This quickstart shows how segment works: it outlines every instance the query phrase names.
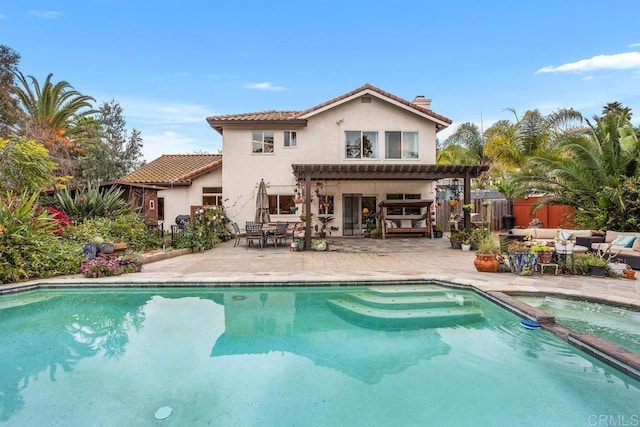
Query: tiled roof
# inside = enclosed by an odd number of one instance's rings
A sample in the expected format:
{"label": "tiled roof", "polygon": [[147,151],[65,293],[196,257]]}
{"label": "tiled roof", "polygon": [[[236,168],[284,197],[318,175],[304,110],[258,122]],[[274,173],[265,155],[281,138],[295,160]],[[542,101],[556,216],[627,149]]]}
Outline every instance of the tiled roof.
{"label": "tiled roof", "polygon": [[431,110],[417,105],[367,83],[364,85],[350,92],[325,102],[303,111],[281,111],[271,110],[267,111],[214,116],[207,117],[207,121],[211,127],[221,132],[222,126],[227,124],[258,123],[306,123],[306,118],[302,118],[326,107],[349,98],[361,92],[368,90],[399,103],[447,124],[451,124],[452,120],[435,113]]}
{"label": "tiled roof", "polygon": [[120,182],[156,184],[165,184],[184,185],[189,184],[193,178],[210,171],[222,165],[222,155],[218,154],[188,154],[186,155],[164,155],[143,166],[132,173],[120,179]]}
{"label": "tiled roof", "polygon": [[301,113],[300,116],[304,116],[329,105],[339,102],[361,92],[368,90],[375,92],[385,97],[393,100],[430,116],[446,123],[451,124],[452,120],[435,113],[429,109],[421,107],[406,100],[367,83],[364,85],[350,92],[311,108]]}

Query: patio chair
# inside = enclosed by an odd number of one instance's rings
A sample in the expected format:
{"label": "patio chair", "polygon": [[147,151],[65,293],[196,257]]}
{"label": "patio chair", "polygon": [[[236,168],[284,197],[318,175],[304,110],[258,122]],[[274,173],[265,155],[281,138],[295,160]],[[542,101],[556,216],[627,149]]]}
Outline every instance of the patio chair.
{"label": "patio chair", "polygon": [[241,231],[237,223],[235,222],[231,223],[231,224],[233,228],[235,237],[234,247],[235,247],[240,243],[241,235]]}
{"label": "patio chair", "polygon": [[272,232],[267,234],[267,239],[272,240],[276,248],[281,241],[286,239],[287,226],[287,222],[277,222],[275,230]]}
{"label": "patio chair", "polygon": [[263,248],[264,244],[264,236],[263,227],[262,223],[254,222],[246,222],[245,231],[246,244],[246,248],[251,245],[253,245],[254,240],[260,242],[260,247]]}

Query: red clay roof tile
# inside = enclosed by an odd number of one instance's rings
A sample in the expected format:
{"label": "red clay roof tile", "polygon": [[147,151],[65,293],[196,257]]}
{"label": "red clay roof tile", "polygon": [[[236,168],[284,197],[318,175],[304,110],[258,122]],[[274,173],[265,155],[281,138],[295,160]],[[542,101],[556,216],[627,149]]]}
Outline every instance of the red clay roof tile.
{"label": "red clay roof tile", "polygon": [[190,184],[190,180],[222,165],[222,154],[183,154],[181,155],[164,155],[143,166],[132,173],[120,179],[119,181],[132,183],[163,184],[171,183],[181,185]]}

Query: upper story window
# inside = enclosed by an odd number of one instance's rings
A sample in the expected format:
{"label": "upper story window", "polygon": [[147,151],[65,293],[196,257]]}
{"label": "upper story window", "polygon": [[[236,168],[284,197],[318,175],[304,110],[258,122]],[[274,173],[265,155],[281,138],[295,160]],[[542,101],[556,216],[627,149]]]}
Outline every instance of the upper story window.
{"label": "upper story window", "polygon": [[345,142],[345,159],[351,159],[377,158],[378,146],[378,132],[352,131],[346,131],[345,134],[346,139]]}
{"label": "upper story window", "polygon": [[219,206],[223,204],[222,193],[222,187],[202,187],[202,204],[205,206]]}
{"label": "upper story window", "polygon": [[389,132],[385,132],[385,159],[418,159],[418,132],[407,132],[391,131]]}
{"label": "upper story window", "polygon": [[296,131],[285,131],[284,134],[284,147],[297,147],[297,135]]}
{"label": "upper story window", "polygon": [[252,143],[252,153],[274,153],[274,133],[271,131],[263,131],[261,132],[253,132]]}

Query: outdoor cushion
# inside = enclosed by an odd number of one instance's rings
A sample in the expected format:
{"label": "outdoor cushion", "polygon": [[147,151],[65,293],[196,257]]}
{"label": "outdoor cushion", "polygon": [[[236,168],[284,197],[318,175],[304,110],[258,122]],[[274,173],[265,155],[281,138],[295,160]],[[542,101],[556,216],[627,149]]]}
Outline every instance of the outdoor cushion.
{"label": "outdoor cushion", "polygon": [[571,231],[567,230],[561,230],[559,234],[561,240],[570,240],[573,233]]}
{"label": "outdoor cushion", "polygon": [[414,221],[412,224],[412,228],[419,228],[423,227],[422,221]]}
{"label": "outdoor cushion", "polygon": [[619,235],[611,242],[612,246],[623,246],[621,247],[631,248],[633,244],[636,239],[636,236],[630,235],[621,235],[623,234]]}
{"label": "outdoor cushion", "polygon": [[411,224],[411,220],[406,219],[402,219],[401,221],[400,219],[400,228],[411,228],[412,222]]}

